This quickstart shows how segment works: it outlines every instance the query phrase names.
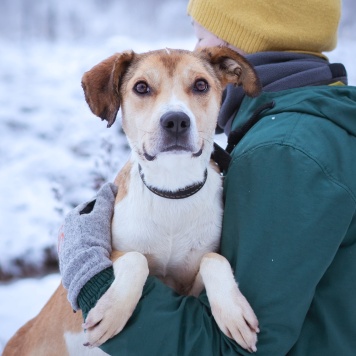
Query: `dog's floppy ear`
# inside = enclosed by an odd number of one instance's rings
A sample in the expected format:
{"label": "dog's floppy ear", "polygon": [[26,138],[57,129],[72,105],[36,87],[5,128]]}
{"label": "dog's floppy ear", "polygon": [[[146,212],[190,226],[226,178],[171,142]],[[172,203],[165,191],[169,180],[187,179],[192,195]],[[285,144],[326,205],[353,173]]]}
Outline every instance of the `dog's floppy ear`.
{"label": "dog's floppy ear", "polygon": [[82,86],[85,94],[85,98],[92,112],[103,120],[107,120],[108,124],[107,127],[109,127],[114,123],[118,111],[120,107],[120,99],[119,92],[120,80],[130,64],[134,56],[134,51],[128,51],[113,55],[95,66],[84,74],[82,80]]}
{"label": "dog's floppy ear", "polygon": [[261,85],[258,77],[252,65],[244,57],[228,47],[222,46],[217,47],[208,47],[196,50],[198,56],[208,61],[213,67],[217,75],[221,82],[223,87],[230,83],[236,85],[242,85],[243,88],[247,95],[254,97],[259,95],[261,91]]}

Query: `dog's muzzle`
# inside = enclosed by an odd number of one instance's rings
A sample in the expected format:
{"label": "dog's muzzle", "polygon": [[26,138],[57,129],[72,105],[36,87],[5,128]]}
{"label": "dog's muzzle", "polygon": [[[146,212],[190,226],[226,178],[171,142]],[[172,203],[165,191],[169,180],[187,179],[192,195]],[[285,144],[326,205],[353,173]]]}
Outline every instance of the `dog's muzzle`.
{"label": "dog's muzzle", "polygon": [[162,115],[160,119],[161,133],[161,146],[159,150],[160,152],[177,151],[181,151],[194,152],[194,147],[191,141],[191,120],[187,114],[181,111],[169,111]]}
{"label": "dog's muzzle", "polygon": [[181,111],[170,111],[163,114],[160,119],[160,131],[158,145],[154,148],[147,151],[145,145],[143,145],[142,154],[145,159],[152,162],[158,154],[166,152],[179,153],[191,153],[193,158],[199,157],[203,151],[204,143],[198,149],[193,141],[191,122],[190,117],[185,113]]}
{"label": "dog's muzzle", "polygon": [[164,114],[160,119],[160,124],[164,131],[170,135],[178,139],[178,137],[186,134],[190,127],[190,119],[188,115],[183,112],[175,112],[171,111]]}

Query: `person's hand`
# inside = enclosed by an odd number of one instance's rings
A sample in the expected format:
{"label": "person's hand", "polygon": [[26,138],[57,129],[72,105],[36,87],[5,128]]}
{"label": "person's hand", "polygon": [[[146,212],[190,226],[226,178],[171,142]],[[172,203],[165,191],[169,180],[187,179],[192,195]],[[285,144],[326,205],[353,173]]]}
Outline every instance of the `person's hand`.
{"label": "person's hand", "polygon": [[71,211],[66,217],[64,223],[59,232],[58,243],[59,264],[63,285],[68,291],[68,298],[74,310],[78,310],[77,298],[79,293],[82,288],[93,276],[112,265],[110,255],[112,250],[111,243],[111,222],[114,210],[114,205],[117,188],[114,184],[106,182],[98,192],[95,198],[91,201],[80,205]]}

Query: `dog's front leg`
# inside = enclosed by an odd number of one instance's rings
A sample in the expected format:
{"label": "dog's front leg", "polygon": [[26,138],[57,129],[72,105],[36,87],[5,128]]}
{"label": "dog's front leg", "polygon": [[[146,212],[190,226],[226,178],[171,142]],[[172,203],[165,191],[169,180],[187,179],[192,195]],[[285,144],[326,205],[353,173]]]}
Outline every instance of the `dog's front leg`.
{"label": "dog's front leg", "polygon": [[214,319],[224,334],[233,339],[243,347],[251,352],[255,352],[257,339],[258,325],[258,321],[250,305],[240,291],[235,280],[230,264],[224,257],[216,253],[208,253],[203,258],[200,265],[200,269],[192,289],[191,294],[195,296],[204,285],[206,290]]}
{"label": "dog's front leg", "polygon": [[143,287],[149,273],[148,265],[146,257],[140,253],[136,252],[129,252],[125,253],[119,252],[113,252],[111,257],[114,262],[113,265],[115,280],[103,296],[99,300],[93,309],[89,313],[82,328],[86,329],[87,346],[94,347],[99,346],[122,330],[131,316],[142,294]]}

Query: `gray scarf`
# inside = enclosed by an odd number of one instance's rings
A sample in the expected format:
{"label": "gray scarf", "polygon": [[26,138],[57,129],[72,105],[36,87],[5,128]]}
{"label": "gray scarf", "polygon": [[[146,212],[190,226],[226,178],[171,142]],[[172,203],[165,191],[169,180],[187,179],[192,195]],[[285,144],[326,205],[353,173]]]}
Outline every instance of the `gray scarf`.
{"label": "gray scarf", "polygon": [[[302,87],[306,86],[327,85],[339,81],[347,85],[347,76],[345,68],[342,64],[331,64],[325,59],[316,56],[305,54],[289,52],[260,52],[255,54],[247,55],[246,58],[253,64],[262,84],[263,91],[270,92]],[[236,87],[229,85],[224,92],[221,109],[219,115],[217,132],[224,132],[228,135],[231,129],[232,122],[235,117],[244,97],[244,93],[241,87]]]}

